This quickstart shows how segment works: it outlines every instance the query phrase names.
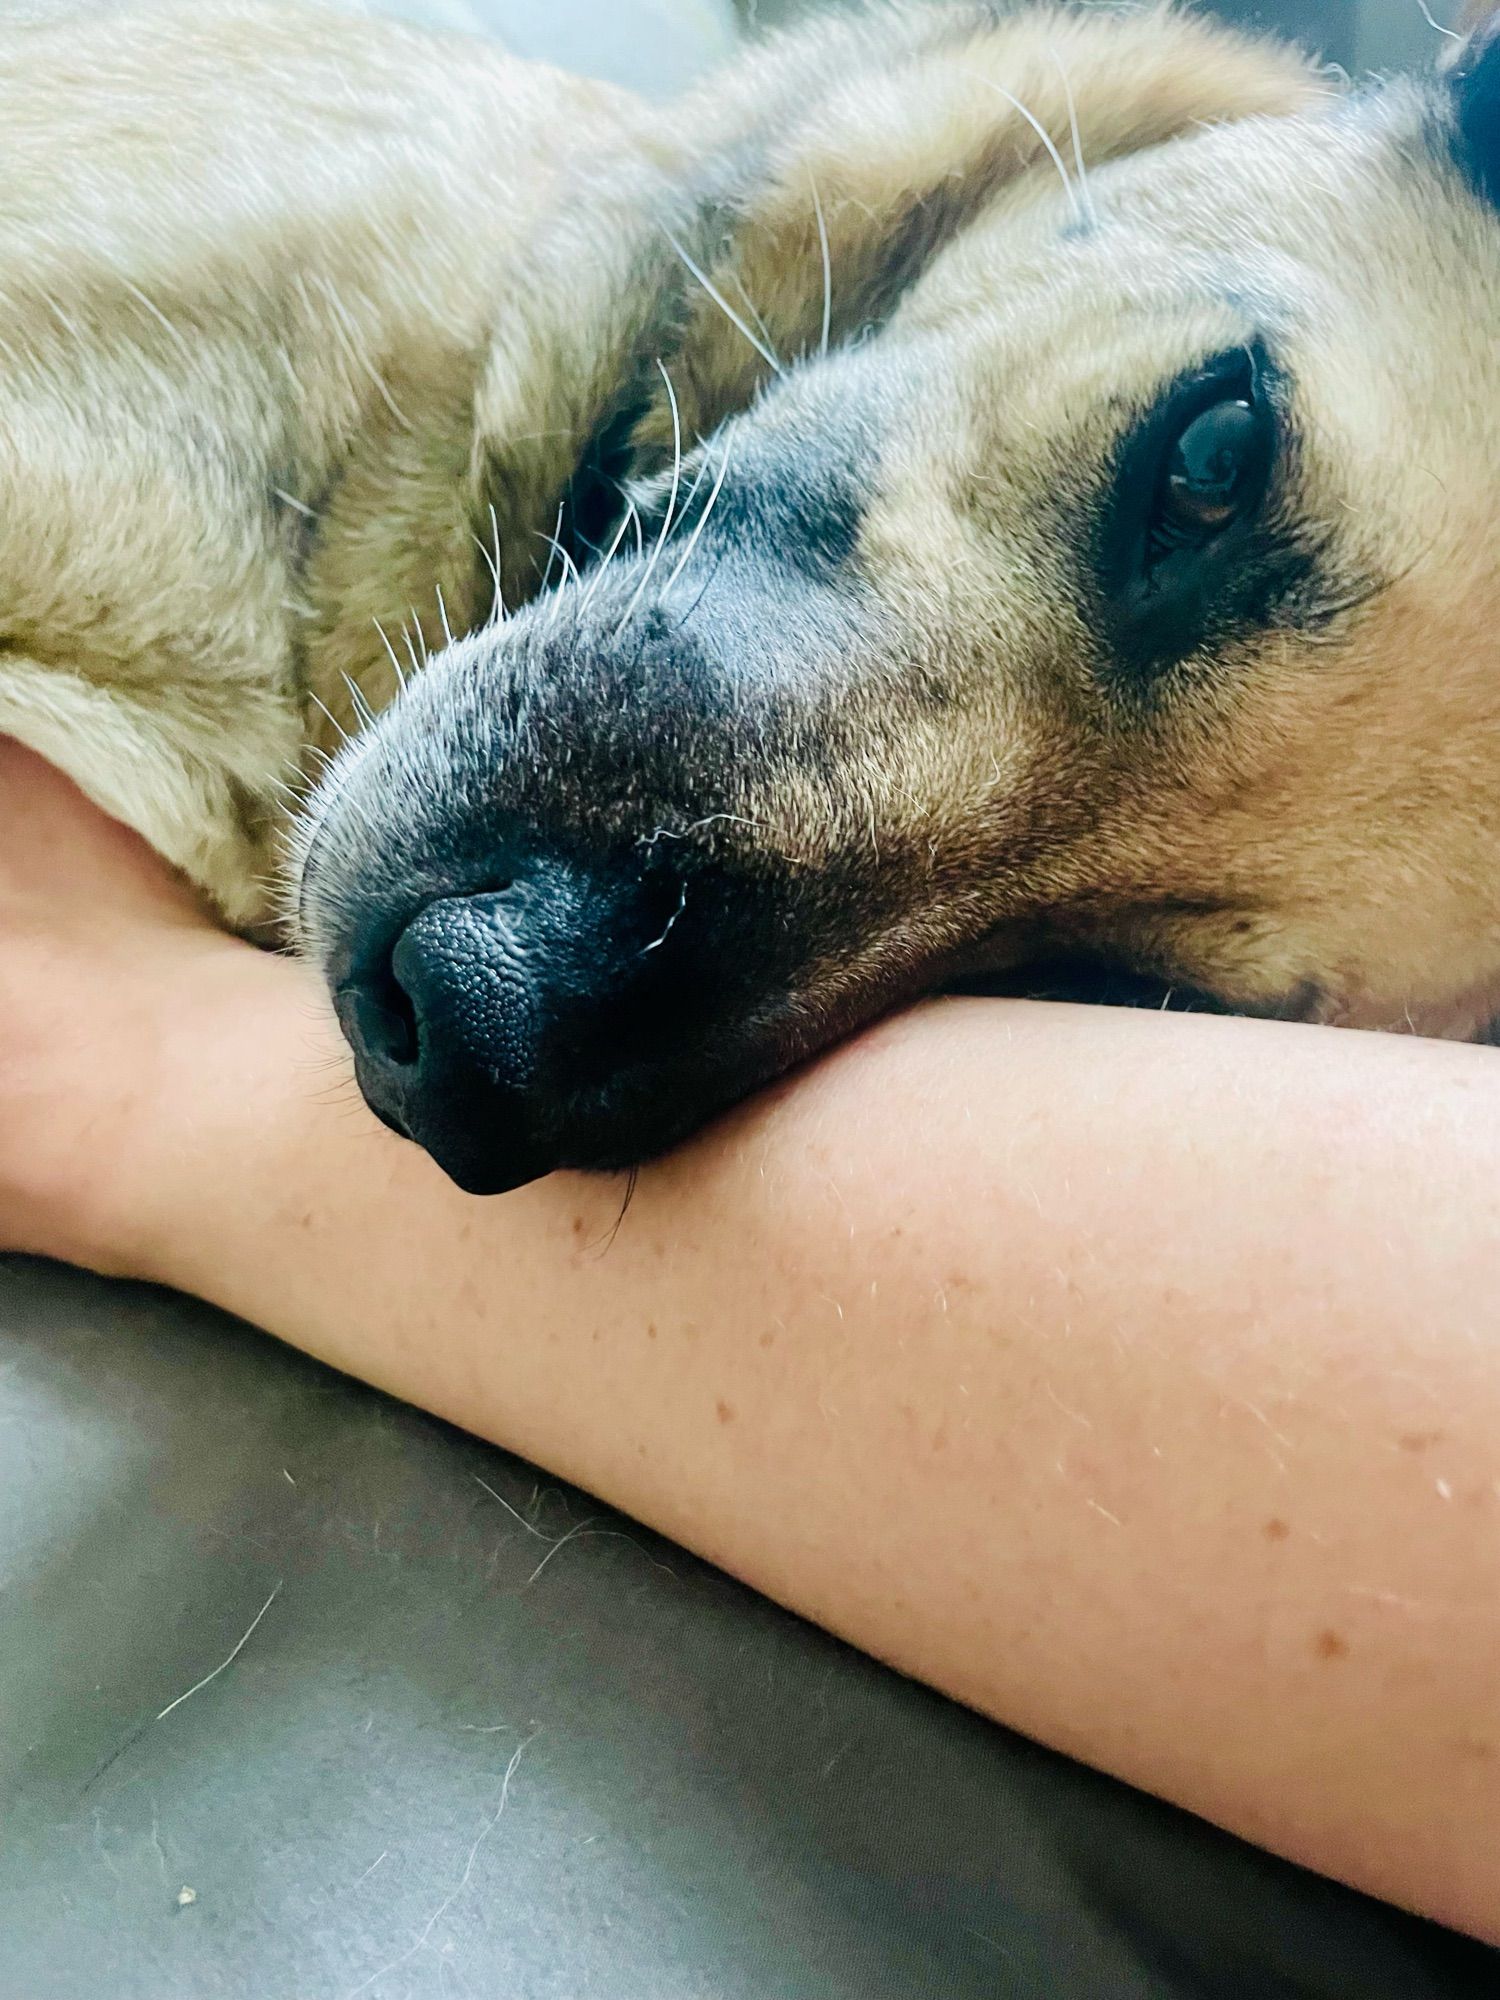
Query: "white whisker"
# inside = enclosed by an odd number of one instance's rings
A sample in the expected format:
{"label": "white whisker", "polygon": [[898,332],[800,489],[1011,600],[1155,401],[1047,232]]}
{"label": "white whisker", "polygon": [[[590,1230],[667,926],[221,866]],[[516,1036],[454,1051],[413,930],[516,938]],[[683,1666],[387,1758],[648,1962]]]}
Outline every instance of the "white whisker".
{"label": "white whisker", "polygon": [[1049,45],[1048,53],[1062,81],[1068,113],[1077,182],[1078,200],[1085,220],[1090,227],[1096,227],[1098,221],[1084,159],[1075,96],[1069,75],[1056,49]]}
{"label": "white whisker", "polygon": [[277,776],[269,775],[268,782],[278,795],[295,807],[299,807],[305,795],[305,788],[300,790]]}
{"label": "white whisker", "polygon": [[337,719],[318,695],[309,690],[309,698],[320,711],[336,732],[343,745],[350,745],[355,740]]}
{"label": "white whisker", "polygon": [[[410,611],[410,623],[420,655],[422,668],[426,668],[430,661],[430,652],[421,619],[413,606]],[[412,644],[411,636],[407,634],[407,627],[404,622],[402,630],[406,638],[409,652]]]}
{"label": "white whisker", "polygon": [[540,538],[549,541],[551,548],[551,553],[541,581],[540,589],[543,594],[550,588],[553,564],[562,549],[561,532],[565,508],[565,501],[559,501],[554,529],[551,536],[541,533]]}
{"label": "white whisker", "polygon": [[374,619],[374,624],[397,679],[399,689],[404,692],[407,685],[406,675],[397,655],[379,619]]}
{"label": "white whisker", "polygon": [[639,520],[632,502],[627,498],[626,505],[627,511],[622,515],[615,533],[603,555],[583,598],[583,608],[587,607],[592,601],[634,518],[639,529]]}
{"label": "white whisker", "polygon": [[354,715],[361,729],[369,728],[375,720],[374,712],[360,687],[347,672],[341,671],[341,677],[349,694]]}
{"label": "white whisker", "polygon": [[402,629],[403,638],[411,665],[413,676],[420,675],[426,663],[425,652],[423,658],[419,660],[409,628],[404,623]]}
{"label": "white whisker", "polygon": [[758,333],[768,349],[774,352],[774,347],[769,330],[762,315],[751,298],[740,274],[737,270],[732,273],[733,282]]}
{"label": "white whisker", "polygon": [[709,458],[705,450],[689,490],[677,510],[677,526],[679,531],[687,519],[709,469]]}
{"label": "white whisker", "polygon": [[662,592],[663,599],[669,594],[693,553],[718,500],[729,466],[732,453],[727,445],[718,472],[702,511]]}
{"label": "white whisker", "polygon": [[784,375],[785,370],[773,351],[749,326],[728,302],[712,281],[674,236],[669,233],[668,240],[675,253],[711,300],[773,371],[778,376]]}
{"label": "white whisker", "polygon": [[563,568],[563,584],[578,583],[581,579],[576,562],[564,544],[559,542],[555,546],[556,555],[560,558]]}
{"label": "white whisker", "polygon": [[681,475],[681,424],[678,400],[669,374],[664,364],[658,359],[657,364],[668,393],[673,425],[674,461],[667,507],[662,526],[644,571],[616,629],[616,638],[623,631],[637,607],[655,572],[674,520]]}
{"label": "white whisker", "polygon": [[687,888],[685,882],[681,888],[678,906],[672,913],[660,935],[642,949],[641,956],[655,952],[664,944],[684,911],[685,907]]}
{"label": "white whisker", "polygon": [[490,503],[488,509],[492,533],[493,555],[493,568],[496,581],[496,594],[492,611],[492,622],[499,624],[504,623],[508,615],[503,596],[503,572],[501,542],[497,514],[494,504]]}
{"label": "white whisker", "polygon": [[820,245],[823,281],[823,298],[821,332],[819,347],[820,358],[826,358],[829,348],[832,305],[831,254],[828,233],[823,209],[816,183],[812,182],[811,187]]}
{"label": "white whisker", "polygon": [[987,78],[978,78],[982,83],[1005,101],[1024,119],[1040,140],[1060,177],[1076,222],[1082,222],[1084,218],[1077,194],[1060,151],[1045,128],[1025,104],[1002,86]]}
{"label": "white whisker", "polygon": [[[495,600],[499,594],[499,573],[489,547],[479,535],[471,531],[470,539],[479,553],[491,580]],[[493,599],[492,601],[492,618],[493,616]]]}
{"label": "white whisker", "polygon": [[446,644],[450,647],[454,644],[454,638],[443,593],[440,584],[435,584],[435,594]]}
{"label": "white whisker", "polygon": [[1463,35],[1444,25],[1435,18],[1426,0],[1414,0],[1427,25],[1441,36],[1460,43],[1465,39]]}

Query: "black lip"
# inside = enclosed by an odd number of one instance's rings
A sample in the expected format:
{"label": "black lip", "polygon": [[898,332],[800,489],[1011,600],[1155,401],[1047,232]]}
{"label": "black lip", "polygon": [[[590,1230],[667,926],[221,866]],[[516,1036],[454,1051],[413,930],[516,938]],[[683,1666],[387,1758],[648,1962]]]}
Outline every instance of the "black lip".
{"label": "black lip", "polygon": [[361,1093],[368,1108],[381,1124],[396,1136],[407,1141],[412,1141],[412,1135],[398,1115],[377,1103],[362,1089]]}

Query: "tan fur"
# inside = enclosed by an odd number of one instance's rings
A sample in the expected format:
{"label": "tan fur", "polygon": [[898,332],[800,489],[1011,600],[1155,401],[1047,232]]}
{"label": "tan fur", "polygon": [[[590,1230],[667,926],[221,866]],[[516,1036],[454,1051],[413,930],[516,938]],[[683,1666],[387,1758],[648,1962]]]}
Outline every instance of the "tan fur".
{"label": "tan fur", "polygon": [[[1494,216],[1402,154],[1397,97],[1384,124],[1329,119],[1309,75],[1159,13],[1120,22],[1043,13],[924,57],[917,90],[849,91],[844,145],[797,153],[766,222],[753,215],[736,246],[745,289],[789,352],[807,346],[817,308],[804,279],[812,254],[798,172],[821,190],[839,281],[835,329],[883,314],[869,279],[897,214],[952,172],[944,240],[894,306],[883,341],[923,340],[927,405],[890,414],[861,541],[862,568],[897,621],[902,651],[945,677],[963,722],[903,700],[860,724],[862,798],[832,801],[783,770],[738,801],[788,851],[834,859],[868,844],[871,869],[911,871],[893,923],[872,889],[857,945],[844,933],[798,983],[808,1013],[837,1021],[854,990],[894,992],[985,934],[991,963],[1080,949],[1191,983],[1236,1005],[1364,1026],[1473,1034],[1500,1006],[1500,699],[1496,692],[1500,573],[1491,527],[1500,504],[1500,459],[1487,425],[1500,400]],[[1092,670],[1099,644],[1077,599],[1075,549],[1051,527],[1056,503],[1107,455],[1125,411],[1199,355],[1249,335],[1251,315],[1183,296],[1250,277],[1287,316],[1303,450],[1301,508],[1328,540],[1326,593],[1361,602],[1308,641],[1270,633],[1173,689],[1146,727],[1125,724]],[[984,87],[993,80],[1027,103],[1072,168],[1066,76],[1105,223],[1083,241],[1060,240],[1057,171]],[[731,403],[765,373],[725,331],[715,353]],[[993,170],[1008,149],[1032,169],[1017,181]],[[1188,144],[1147,151],[1163,138],[1213,123]]]}
{"label": "tan fur", "polygon": [[[709,273],[717,289],[752,306],[774,349],[794,357],[822,339],[820,215],[837,279],[829,333],[835,343],[885,319],[910,281],[919,255],[1039,176],[1050,185],[1055,173],[1034,121],[1069,158],[1069,93],[1087,132],[1087,157],[1095,166],[1217,121],[1288,111],[1317,92],[1314,80],[1294,55],[1234,37],[1207,23],[1150,9],[1113,17],[1035,6],[1009,19],[933,37],[930,19],[914,13],[899,29],[879,15],[864,32],[880,62],[850,62],[849,28],[840,28],[825,75],[816,41],[802,51],[817,83],[772,145],[763,183]],[[699,294],[683,345],[686,364],[676,384],[688,435],[705,435],[724,414],[744,406],[765,380],[765,368],[706,294]],[[735,79],[735,95],[750,104],[773,80],[789,95],[784,51],[774,48]],[[661,409],[656,426],[641,433],[663,447],[670,439]]]}
{"label": "tan fur", "polygon": [[[555,213],[564,176],[597,148],[629,143],[637,113],[614,93],[508,59],[498,49],[295,9],[168,7],[8,31],[0,45],[0,293],[0,727],[62,763],[99,802],[140,829],[241,923],[266,914],[278,785],[295,778],[306,740],[327,741],[319,701],[347,721],[346,673],[381,702],[395,686],[376,620],[396,643],[413,616],[427,642],[441,642],[438,589],[460,630],[489,607],[474,535],[491,531],[475,463],[476,408],[485,371],[502,355],[532,431],[558,423],[534,317],[554,304],[525,297],[522,252]],[[512,531],[523,539],[557,495],[516,493]]]}
{"label": "tan fur", "polygon": [[[533,590],[579,448],[611,404],[677,261],[664,233],[673,183],[738,142],[767,149],[763,195],[723,246],[685,209],[680,228],[715,269],[737,258],[780,343],[803,344],[818,309],[807,194],[819,186],[841,273],[839,335],[889,291],[881,260],[896,221],[930,193],[972,204],[1034,162],[1036,140],[984,84],[996,67],[1058,108],[1048,35],[1071,57],[1077,22],[1008,29],[902,66],[901,43],[920,48],[926,23],[816,35],[745,70],[686,110],[669,136],[617,94],[510,60],[493,47],[298,9],[164,6],[10,31],[0,49],[3,329],[0,333],[0,727],[63,763],[100,803],[135,825],[242,924],[267,914],[277,787],[355,718],[345,676],[379,707],[396,688],[382,630],[401,658],[408,624],[422,653],[485,615],[491,593],[476,541],[497,540],[512,602]],[[1127,80],[1159,25],[1082,32],[1125,82],[1092,143],[1120,150],[1219,115],[1283,104],[1302,87],[1285,64],[1184,26],[1176,68]],[[689,435],[709,428],[758,386],[744,347],[713,308],[696,302],[673,368]],[[865,87],[828,92],[829,63],[847,65],[858,47]],[[891,124],[890,142],[871,143],[871,114]]]}
{"label": "tan fur", "polygon": [[[1051,951],[1101,952],[1245,1006],[1363,1024],[1472,1031],[1500,997],[1500,716],[1495,653],[1500,576],[1489,530],[1499,504],[1496,219],[1401,136],[1401,90],[1371,119],[1343,118],[1296,58],[1168,10],[957,7],[826,24],[765,50],[660,121],[620,98],[475,48],[360,22],[176,10],[12,38],[0,58],[6,314],[1,361],[0,724],[61,761],[245,922],[261,917],[275,780],[355,717],[344,675],[377,707],[396,685],[383,642],[415,617],[421,651],[486,619],[493,532],[512,609],[536,593],[558,511],[602,438],[628,451],[641,503],[671,474],[673,436],[701,475],[736,450],[815,449],[840,423],[846,382],[870,407],[857,563],[865,637],[829,659],[798,733],[760,760],[633,707],[623,655],[589,713],[586,668],[612,645],[590,585],[456,646],[422,693],[348,752],[312,820],[308,943],[321,950],[370,853],[475,807],[468,757],[535,660],[575,640],[579,679],[533,688],[535,716],[486,776],[547,823],[613,840],[687,839],[806,904],[808,872],[839,882],[841,903],[768,977],[789,1016],[783,1060],[983,952],[990,967]],[[1182,668],[1140,713],[1109,694],[1079,538],[1123,427],[1181,367],[1251,337],[1262,308],[1289,358],[1300,447],[1293,499],[1319,558],[1317,629],[1269,628]]]}
{"label": "tan fur", "polygon": [[[1007,298],[996,308],[991,277],[999,246],[975,230],[904,308],[935,331],[949,397],[970,419],[958,438],[893,444],[883,502],[870,523],[881,566],[929,633],[933,612],[914,608],[922,571],[951,578],[941,617],[950,632],[1011,631],[1028,616],[1056,621],[1082,661],[1095,651],[1086,629],[1069,634],[1077,594],[1036,525],[1073,468],[1107,449],[1120,406],[1197,355],[1248,333],[1247,315],[1180,296],[1184,271],[1254,273],[1300,317],[1288,336],[1307,439],[1303,503],[1333,538],[1332,564],[1369,606],[1308,642],[1268,634],[1176,688],[1147,728],[1124,727],[1090,671],[1049,669],[1045,683],[1008,687],[958,769],[948,743],[901,777],[906,798],[946,793],[980,850],[999,858],[1022,817],[1028,849],[1048,830],[1035,872],[967,858],[961,866],[1004,882],[997,914],[1041,920],[1047,946],[1096,946],[1250,1006],[1276,1006],[1315,976],[1319,1017],[1383,1026],[1482,1022],[1500,985],[1495,856],[1500,847],[1495,636],[1500,578],[1489,525],[1500,502],[1500,468],[1474,429],[1495,394],[1493,221],[1470,204],[1440,214],[1422,185],[1402,183],[1381,139],[1314,118],[1281,130],[1233,127],[1115,177],[1104,241],[1029,257],[1009,229]],[[983,757],[998,740],[1009,750],[1003,785],[984,809]],[[987,533],[1004,594],[964,559]],[[1030,385],[1024,415],[1006,389],[1021,365]],[[998,651],[1036,658],[1035,640]]]}

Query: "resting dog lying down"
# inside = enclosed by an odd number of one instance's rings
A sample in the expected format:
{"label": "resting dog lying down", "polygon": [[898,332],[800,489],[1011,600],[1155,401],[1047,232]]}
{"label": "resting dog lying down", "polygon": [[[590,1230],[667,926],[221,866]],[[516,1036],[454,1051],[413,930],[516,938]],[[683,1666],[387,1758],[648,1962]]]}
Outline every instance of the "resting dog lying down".
{"label": "resting dog lying down", "polygon": [[[1500,285],[1500,48],[1477,36],[1443,79],[1338,97],[1289,56],[1178,15],[967,6],[825,27],[772,46],[666,118],[481,49],[344,20],[166,11],[14,36],[0,80],[9,207],[4,728],[55,758],[248,925],[268,916],[276,784],[304,750],[326,750],[396,691],[404,621],[443,655],[337,759],[298,840],[293,922],[327,972],[370,1104],[471,1188],[643,1158],[805,1054],[920,991],[1059,955],[1108,961],[1255,1012],[1469,1034],[1500,1005],[1494,649],[1495,313]],[[552,542],[568,586],[537,602]]]}

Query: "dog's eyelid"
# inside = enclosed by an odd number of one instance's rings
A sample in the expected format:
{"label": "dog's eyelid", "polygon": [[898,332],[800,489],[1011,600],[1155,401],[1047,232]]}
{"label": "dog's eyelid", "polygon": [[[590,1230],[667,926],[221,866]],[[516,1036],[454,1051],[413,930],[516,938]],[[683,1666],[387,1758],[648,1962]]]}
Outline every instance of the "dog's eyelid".
{"label": "dog's eyelid", "polygon": [[[1291,458],[1295,441],[1288,380],[1258,333],[1181,370],[1123,432],[1110,463],[1093,543],[1094,577],[1113,668],[1138,685],[1230,632],[1262,621],[1306,563],[1289,528],[1280,524],[1278,469]],[[1208,433],[1193,441],[1192,428],[1207,420]],[[1227,454],[1222,471],[1212,460],[1217,447]]]}
{"label": "dog's eyelid", "polygon": [[1123,431],[1108,469],[1111,511],[1127,514],[1133,505],[1143,519],[1160,490],[1172,445],[1196,419],[1224,401],[1244,400],[1279,428],[1285,395],[1265,341],[1258,334],[1205,358],[1176,375]]}

